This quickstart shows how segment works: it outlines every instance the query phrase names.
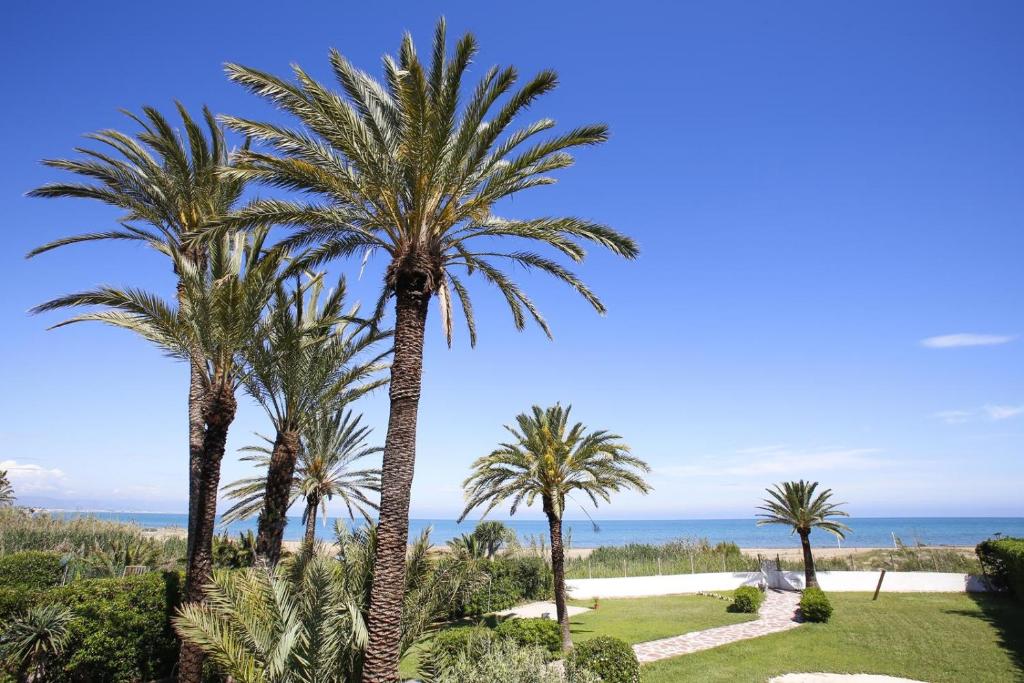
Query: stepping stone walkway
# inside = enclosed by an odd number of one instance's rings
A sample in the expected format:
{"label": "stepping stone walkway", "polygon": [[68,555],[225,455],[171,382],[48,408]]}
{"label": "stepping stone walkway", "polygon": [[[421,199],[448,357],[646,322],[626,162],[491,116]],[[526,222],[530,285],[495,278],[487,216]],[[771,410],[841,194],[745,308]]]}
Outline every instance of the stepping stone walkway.
{"label": "stepping stone walkway", "polygon": [[640,662],[645,663],[705,650],[730,643],[784,631],[800,626],[801,622],[797,613],[800,593],[793,591],[781,591],[772,589],[767,591],[766,598],[759,611],[758,619],[751,621],[689,633],[678,636],[635,644],[633,648]]}

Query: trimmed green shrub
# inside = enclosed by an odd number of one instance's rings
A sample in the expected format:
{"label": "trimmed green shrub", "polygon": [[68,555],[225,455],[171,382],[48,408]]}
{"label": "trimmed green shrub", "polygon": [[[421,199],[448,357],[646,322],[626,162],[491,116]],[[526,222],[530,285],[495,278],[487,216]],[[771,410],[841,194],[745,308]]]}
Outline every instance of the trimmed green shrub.
{"label": "trimmed green shrub", "polygon": [[453,667],[455,662],[462,656],[472,660],[479,659],[488,651],[497,638],[493,630],[484,627],[474,626],[472,627],[458,627],[441,630],[430,640],[429,647],[421,660],[421,668],[428,680],[437,680]]}
{"label": "trimmed green shrub", "polygon": [[170,673],[177,658],[178,645],[172,630],[170,619],[180,600],[181,574],[152,572],[147,574],[121,578],[81,580],[49,591],[39,597],[40,604],[61,605],[71,610],[75,617],[69,628],[70,635],[64,652],[50,672],[54,681],[109,683],[125,683],[166,678]]}
{"label": "trimmed green shrub", "polygon": [[977,546],[976,551],[986,578],[993,588],[1000,590],[1009,590],[1018,600],[1024,600],[1024,538],[1009,538],[991,539],[984,541]]}
{"label": "trimmed green shrub", "polygon": [[805,621],[814,622],[827,622],[832,615],[833,609],[827,595],[819,588],[808,588],[803,591],[799,604],[800,611]]}
{"label": "trimmed green shrub", "polygon": [[522,647],[507,639],[500,639],[492,644],[482,655],[475,657],[462,653],[456,657],[449,668],[433,679],[434,683],[600,683],[600,678],[588,671],[566,667],[565,677],[555,668],[548,666],[544,650],[538,647]]}
{"label": "trimmed green shrub", "polygon": [[513,558],[500,558],[486,563],[483,568],[488,578],[478,589],[474,591],[458,606],[450,614],[451,619],[465,616],[476,616],[505,609],[521,603],[551,598],[553,594],[553,577],[550,567],[541,557],[515,557]]}
{"label": "trimmed green shrub", "polygon": [[9,588],[0,588],[0,623],[7,622],[18,614],[24,611],[32,605],[38,592]]}
{"label": "trimmed green shrub", "polygon": [[566,660],[566,665],[569,670],[575,671],[583,669],[597,675],[605,683],[640,683],[640,664],[631,646],[623,640],[607,636],[599,636],[574,646]]}
{"label": "trimmed green shrub", "polygon": [[40,591],[56,586],[61,580],[63,565],[60,554],[38,551],[24,551],[0,557],[0,588],[15,589],[26,591]]}
{"label": "trimmed green shrub", "polygon": [[742,586],[735,591],[733,601],[727,608],[729,612],[748,613],[757,613],[765,598],[764,593],[756,587],[752,586]]}
{"label": "trimmed green shrub", "polygon": [[506,620],[499,624],[495,631],[498,636],[510,639],[522,647],[532,646],[540,647],[552,654],[561,651],[561,636],[559,624],[555,621],[545,618],[513,618]]}

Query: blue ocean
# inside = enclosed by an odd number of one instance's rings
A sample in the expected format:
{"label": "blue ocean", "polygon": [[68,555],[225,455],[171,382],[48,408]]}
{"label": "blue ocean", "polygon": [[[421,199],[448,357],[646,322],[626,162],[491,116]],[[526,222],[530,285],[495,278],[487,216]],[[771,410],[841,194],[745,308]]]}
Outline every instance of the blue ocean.
{"label": "blue ocean", "polygon": [[[781,527],[757,527],[754,519],[693,519],[689,520],[596,520],[596,526],[587,520],[565,520],[565,529],[571,536],[572,547],[587,548],[643,543],[658,544],[680,539],[707,539],[711,542],[733,542],[744,548],[775,548],[798,547],[798,539]],[[1024,517],[1000,518],[939,518],[904,518],[852,518],[845,521],[853,530],[842,543],[842,547],[892,547],[896,537],[906,544],[947,545],[973,545],[996,534],[1024,537]],[[188,516],[181,514],[118,512],[83,512],[61,512],[68,516],[83,515],[138,524],[143,528],[186,527]],[[413,537],[429,527],[432,544],[441,544],[473,529],[475,522],[471,520],[459,524],[453,520],[431,519],[412,519],[409,533]],[[524,543],[532,536],[546,538],[548,530],[545,520],[503,520],[515,530]],[[285,532],[285,540],[300,540],[304,529],[299,517],[290,517]],[[257,527],[254,519],[217,528],[233,535]],[[827,533],[815,532],[811,540],[817,545],[837,545],[837,540]],[[332,517],[326,526],[318,523],[318,538],[332,540],[334,521]]]}

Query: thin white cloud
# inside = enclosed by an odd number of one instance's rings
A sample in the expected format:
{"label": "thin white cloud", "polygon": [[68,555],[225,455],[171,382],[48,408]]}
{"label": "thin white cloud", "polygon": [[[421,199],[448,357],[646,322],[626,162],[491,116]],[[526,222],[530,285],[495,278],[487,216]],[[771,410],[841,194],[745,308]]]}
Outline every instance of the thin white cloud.
{"label": "thin white cloud", "polygon": [[933,413],[932,417],[940,420],[948,424],[962,424],[970,421],[975,415],[975,411],[959,410],[946,410]]}
{"label": "thin white cloud", "polygon": [[1012,341],[1015,337],[1011,335],[1001,335],[966,333],[958,333],[929,337],[921,340],[920,344],[927,348],[952,348],[1000,345]]}
{"label": "thin white cloud", "polygon": [[35,464],[20,463],[15,460],[0,461],[0,470],[6,470],[16,495],[23,493],[50,492],[64,490],[66,482],[66,474],[58,468],[45,468]]}
{"label": "thin white cloud", "polygon": [[990,420],[996,421],[1003,420],[1019,416],[1024,414],[1024,405],[1011,406],[1001,405],[986,405],[984,410]]}
{"label": "thin white cloud", "polygon": [[792,476],[806,476],[810,473],[841,470],[853,471],[877,469],[887,463],[884,459],[875,457],[881,449],[869,448],[846,449],[832,448],[799,450],[780,446],[745,448],[729,456],[704,458],[693,464],[657,468],[657,474],[673,477],[740,477],[763,478],[767,475]]}

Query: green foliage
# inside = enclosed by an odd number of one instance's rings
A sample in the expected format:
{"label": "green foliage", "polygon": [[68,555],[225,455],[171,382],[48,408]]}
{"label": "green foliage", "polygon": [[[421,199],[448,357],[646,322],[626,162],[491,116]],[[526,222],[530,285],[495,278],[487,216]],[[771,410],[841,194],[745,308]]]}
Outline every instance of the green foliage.
{"label": "green foliage", "polygon": [[742,586],[734,592],[733,602],[728,607],[729,611],[741,613],[757,613],[765,598],[764,593],[756,587],[752,586]]}
{"label": "green foliage", "polygon": [[569,558],[566,563],[566,578],[611,578],[625,575],[636,576],[732,571],[757,571],[758,559],[744,555],[735,543],[720,543],[713,545],[706,539],[679,539],[663,544],[629,544],[622,546],[603,546],[596,549],[586,558]]}
{"label": "green foliage", "polygon": [[33,604],[38,593],[33,591],[29,591],[19,588],[0,588],[0,622],[6,621],[29,608]]}
{"label": "green foliage", "polygon": [[181,576],[175,572],[151,572],[147,574],[120,578],[81,580],[49,591],[39,598],[39,603],[68,609],[75,617],[70,623],[66,647],[62,656],[58,657],[52,674],[54,680],[122,683],[163,678],[169,674],[177,655],[178,646],[171,628],[170,618],[180,599]]}
{"label": "green foliage", "polygon": [[816,494],[818,482],[808,482],[801,480],[794,482],[784,482],[766,490],[769,495],[758,508],[762,512],[758,514],[757,525],[779,524],[792,527],[796,533],[809,533],[814,528],[820,528],[843,539],[849,528],[835,517],[848,517],[848,513],[838,508],[844,504],[831,502],[832,490],[826,489]]}
{"label": "green foliage", "polygon": [[477,588],[466,595],[463,602],[454,608],[450,617],[476,616],[508,608],[520,603],[552,598],[553,590],[553,576],[549,564],[540,557],[520,556],[522,557],[502,557],[489,562],[480,562],[480,568],[486,577]]}
{"label": "green foliage", "polygon": [[24,613],[4,624],[0,630],[0,660],[8,669],[16,672],[26,680],[45,681],[50,679],[49,666],[54,659],[63,653],[70,634],[69,627],[74,615],[67,609],[58,605],[30,608]]}
{"label": "green foliage", "polygon": [[522,647],[540,647],[550,654],[555,654],[561,650],[561,637],[558,622],[545,618],[511,618],[500,623],[496,629],[497,635],[504,638],[509,638]]}
{"label": "green foliage", "polygon": [[479,659],[489,650],[497,637],[494,631],[482,626],[465,626],[445,629],[437,632],[429,642],[429,646],[421,659],[421,672],[427,680],[443,680],[443,676],[462,658],[471,661]]}
{"label": "green foliage", "polygon": [[12,506],[16,498],[12,485],[10,483],[6,470],[0,470],[0,506]]}
{"label": "green foliage", "polygon": [[28,591],[40,591],[53,587],[60,582],[63,570],[63,563],[60,555],[56,553],[40,551],[24,551],[0,557],[0,588],[13,589]]}
{"label": "green foliage", "polygon": [[564,678],[558,671],[547,665],[545,651],[541,648],[528,646],[524,647],[506,639],[491,642],[482,652],[460,651],[440,674],[432,680],[436,683],[480,683],[487,682],[542,683],[599,683],[600,678],[586,670],[568,667]]}
{"label": "green foliage", "polygon": [[800,611],[804,620],[811,622],[827,622],[831,617],[833,610],[831,603],[826,594],[819,588],[812,587],[804,590],[799,603]]}
{"label": "green foliage", "polygon": [[606,636],[599,636],[583,642],[575,646],[566,659],[566,667],[572,669],[585,669],[598,676],[605,683],[640,683],[640,666],[632,647],[622,639]]}
{"label": "green foliage", "polygon": [[995,588],[1009,591],[1018,599],[1024,601],[1024,538],[1007,537],[983,541],[977,546],[976,551],[986,577]]}
{"label": "green foliage", "polygon": [[214,566],[218,568],[238,568],[251,567],[255,561],[255,554],[256,538],[253,531],[249,530],[244,533],[240,533],[237,541],[231,538],[226,531],[221,536],[215,536],[213,540],[213,558]]}
{"label": "green foliage", "polygon": [[517,537],[515,531],[500,521],[485,520],[478,523],[472,532],[472,536],[482,548],[484,555],[489,559],[494,559],[503,549],[517,544]]}

